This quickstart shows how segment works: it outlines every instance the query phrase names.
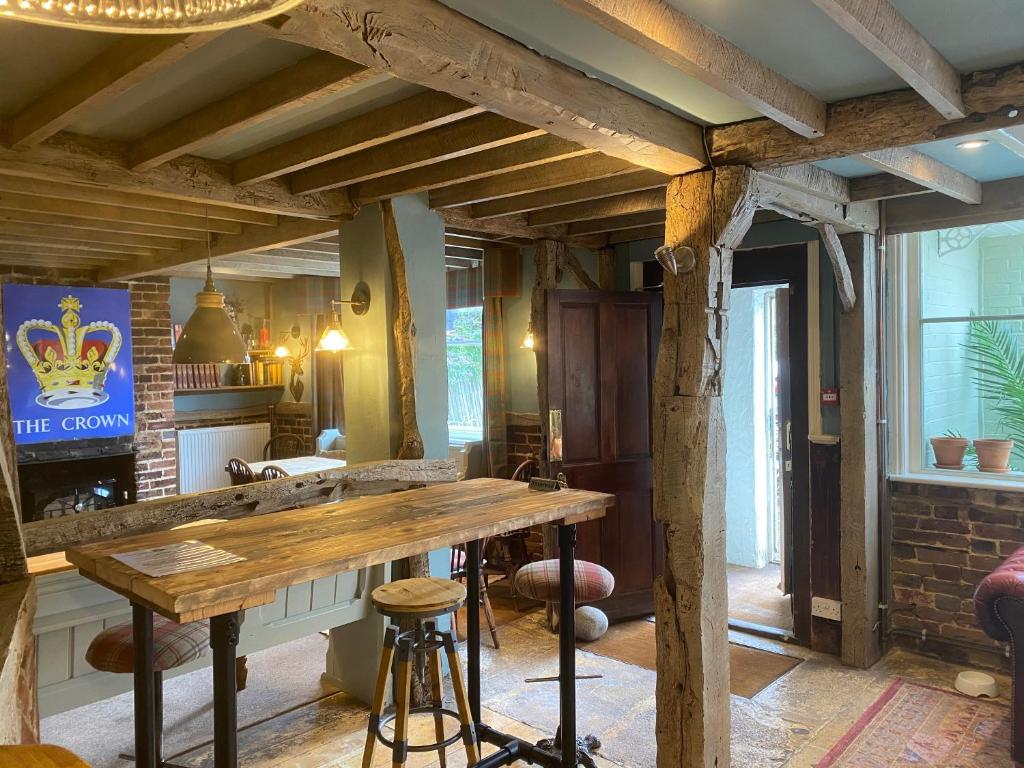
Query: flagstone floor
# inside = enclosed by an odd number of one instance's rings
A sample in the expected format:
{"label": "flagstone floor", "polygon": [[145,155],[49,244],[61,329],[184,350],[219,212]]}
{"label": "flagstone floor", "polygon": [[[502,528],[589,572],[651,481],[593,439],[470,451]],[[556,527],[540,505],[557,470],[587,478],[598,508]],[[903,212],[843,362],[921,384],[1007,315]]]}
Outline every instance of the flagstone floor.
{"label": "flagstone floor", "polygon": [[[732,633],[732,641],[799,657],[805,660],[751,699],[732,696],[732,765],[744,768],[812,768],[896,678],[949,689],[959,668],[901,651],[891,653],[871,670],[849,669],[833,658],[759,638]],[[241,723],[249,726],[240,735],[240,764],[246,768],[346,768],[360,765],[367,710],[360,703],[318,682],[327,641],[319,636],[250,656],[250,688],[240,695]],[[557,687],[553,684],[526,684],[523,679],[557,672],[557,639],[543,630],[541,614],[534,613],[501,627],[501,651],[490,649],[488,638],[483,641],[484,720],[499,729],[534,740],[549,736],[557,715]],[[654,767],[654,672],[581,650],[577,654],[580,674],[602,674],[602,679],[579,681],[580,732],[597,734],[603,743],[597,757],[598,766]],[[43,720],[44,739],[79,752],[94,768],[127,768],[131,763],[117,759],[117,752],[131,749],[131,699],[126,695]],[[205,670],[171,680],[167,685],[168,755],[174,755],[174,762],[192,768],[212,766],[211,746],[202,742],[210,728],[209,675]],[[420,718],[415,721],[410,739],[433,740],[433,720]],[[408,764],[411,768],[431,768],[439,764],[437,754],[411,754]],[[467,762],[455,746],[449,748],[448,766],[458,768]],[[379,748],[373,766],[390,765],[390,754]],[[975,768],[1012,768],[1008,755],[1005,762]],[[1005,693],[1008,680],[999,679]]]}

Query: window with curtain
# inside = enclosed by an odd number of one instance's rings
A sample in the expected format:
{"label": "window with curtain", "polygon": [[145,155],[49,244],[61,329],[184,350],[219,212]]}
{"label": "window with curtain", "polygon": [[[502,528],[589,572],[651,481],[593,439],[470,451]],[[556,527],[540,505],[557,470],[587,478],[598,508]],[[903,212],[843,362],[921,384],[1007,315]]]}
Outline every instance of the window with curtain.
{"label": "window with curtain", "polygon": [[[888,242],[889,292],[889,392],[892,469],[898,474],[975,483],[1016,483],[1024,487],[1024,222],[1008,222],[892,236]],[[978,439],[1014,441],[1007,472],[979,471],[986,462],[979,459]],[[960,469],[939,460],[932,438],[964,438],[970,441]]]}
{"label": "window with curtain", "polygon": [[482,330],[483,306],[471,306],[446,310],[446,340],[448,375],[448,410],[449,444],[460,445],[468,441],[481,440],[483,436],[484,414]]}

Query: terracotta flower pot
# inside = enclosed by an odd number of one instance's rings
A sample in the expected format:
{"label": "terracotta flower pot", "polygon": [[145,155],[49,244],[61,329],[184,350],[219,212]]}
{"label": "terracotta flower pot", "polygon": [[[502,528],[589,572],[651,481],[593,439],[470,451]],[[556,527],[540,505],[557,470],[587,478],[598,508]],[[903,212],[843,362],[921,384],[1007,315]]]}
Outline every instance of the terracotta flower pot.
{"label": "terracotta flower pot", "polygon": [[963,461],[968,445],[968,440],[964,438],[950,437],[931,437],[930,441],[936,459],[935,466],[940,468],[963,469]]}
{"label": "terracotta flower pot", "polygon": [[975,439],[974,445],[978,458],[979,470],[986,472],[1008,472],[1010,455],[1014,445],[1014,441],[1009,439]]}

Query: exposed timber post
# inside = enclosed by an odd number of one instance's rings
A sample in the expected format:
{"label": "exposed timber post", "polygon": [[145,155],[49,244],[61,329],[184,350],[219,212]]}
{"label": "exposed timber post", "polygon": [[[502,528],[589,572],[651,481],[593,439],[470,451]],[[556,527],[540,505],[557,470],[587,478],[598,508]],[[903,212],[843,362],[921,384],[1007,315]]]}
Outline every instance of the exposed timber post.
{"label": "exposed timber post", "polygon": [[688,245],[695,252],[691,269],[681,257],[678,275],[665,271],[664,318],[654,385],[654,515],[665,527],[666,557],[664,574],[655,584],[657,631],[657,768],[726,768],[729,764],[730,718],[725,536],[725,430],[721,399],[724,353],[733,253],[750,225],[757,204],[751,195],[750,170],[741,166],[702,171],[671,180],[666,197],[666,246]]}
{"label": "exposed timber post", "polygon": [[397,459],[421,459],[424,455],[424,447],[416,416],[414,349],[416,330],[409,295],[405,266],[405,260],[391,200],[384,200],[381,204],[386,247],[389,260],[394,303],[393,331],[398,379],[399,403],[401,422],[401,439]]}
{"label": "exposed timber post", "polygon": [[598,285],[601,290],[615,290],[615,250],[611,247],[604,247],[597,250],[598,260]]}
{"label": "exposed timber post", "polygon": [[839,321],[841,450],[840,556],[842,607],[842,660],[851,665],[864,668],[871,666],[880,656],[878,623],[880,595],[878,552],[878,459],[877,455],[878,405],[876,378],[878,359],[876,333],[879,307],[875,279],[877,253],[875,235],[856,233],[840,237],[853,284],[859,299],[852,309],[841,314]]}
{"label": "exposed timber post", "polygon": [[549,424],[548,419],[547,343],[546,335],[547,331],[546,290],[556,288],[560,266],[564,263],[567,246],[563,243],[550,240],[539,240],[535,247],[535,279],[531,300],[531,315],[530,324],[533,334],[537,374],[538,396],[538,411],[540,415],[543,447],[542,454],[539,458],[539,468],[541,475],[547,476],[548,467]]}

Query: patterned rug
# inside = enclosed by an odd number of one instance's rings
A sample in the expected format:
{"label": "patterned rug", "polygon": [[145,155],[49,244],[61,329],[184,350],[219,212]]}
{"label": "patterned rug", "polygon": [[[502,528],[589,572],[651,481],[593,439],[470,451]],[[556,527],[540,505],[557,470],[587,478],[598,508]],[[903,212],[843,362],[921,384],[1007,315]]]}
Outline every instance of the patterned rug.
{"label": "patterned rug", "polygon": [[1009,757],[1010,727],[1009,708],[1004,704],[985,699],[978,699],[898,680],[871,706],[817,766],[819,768],[901,768],[910,766],[936,768],[1007,768],[1013,765]]}

